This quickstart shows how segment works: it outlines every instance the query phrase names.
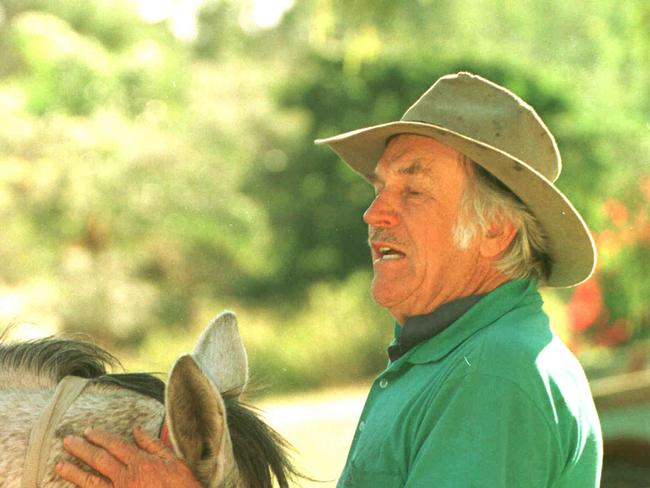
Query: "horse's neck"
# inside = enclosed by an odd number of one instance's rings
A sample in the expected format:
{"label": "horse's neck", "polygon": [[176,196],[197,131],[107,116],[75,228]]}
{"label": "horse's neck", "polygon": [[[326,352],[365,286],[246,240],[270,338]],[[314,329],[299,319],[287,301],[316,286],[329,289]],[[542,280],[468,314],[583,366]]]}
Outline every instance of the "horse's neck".
{"label": "horse's neck", "polygon": [[[130,437],[133,426],[137,424],[156,437],[163,422],[164,407],[157,401],[132,391],[107,385],[91,385],[87,387],[70,407],[55,430],[54,438],[44,451],[48,453],[47,472],[53,474],[53,466],[63,457],[68,457],[62,451],[62,439],[67,435],[82,435],[84,430],[89,426],[98,427],[125,436]],[[4,488],[19,488],[24,460],[31,429],[50,400],[54,391],[55,385],[44,389],[23,381],[21,385],[0,388],[0,470],[2,481],[0,485]],[[64,484],[53,483],[45,485],[54,488]]]}

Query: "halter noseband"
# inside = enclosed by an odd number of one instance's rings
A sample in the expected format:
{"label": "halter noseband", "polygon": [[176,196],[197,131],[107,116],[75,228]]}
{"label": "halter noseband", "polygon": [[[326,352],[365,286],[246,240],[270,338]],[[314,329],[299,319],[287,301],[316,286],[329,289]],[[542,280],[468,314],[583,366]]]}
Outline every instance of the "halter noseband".
{"label": "halter noseband", "polygon": [[44,446],[49,445],[55,430],[67,410],[83,390],[90,379],[73,376],[66,376],[59,382],[51,399],[32,428],[30,435],[23,472],[21,488],[38,488],[43,477],[49,452],[43,452]]}

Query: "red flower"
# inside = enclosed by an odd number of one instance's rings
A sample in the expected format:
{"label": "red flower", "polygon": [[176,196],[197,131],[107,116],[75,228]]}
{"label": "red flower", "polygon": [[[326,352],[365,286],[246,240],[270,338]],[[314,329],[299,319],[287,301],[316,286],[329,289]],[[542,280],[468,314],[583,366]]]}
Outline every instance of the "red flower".
{"label": "red flower", "polygon": [[608,216],[613,223],[618,227],[624,226],[627,221],[629,217],[629,212],[626,206],[618,200],[610,197],[603,205],[605,211]]}
{"label": "red flower", "polygon": [[595,324],[603,310],[603,302],[602,291],[600,285],[596,279],[592,278],[576,288],[568,304],[568,315],[572,328],[576,331],[583,331]]}

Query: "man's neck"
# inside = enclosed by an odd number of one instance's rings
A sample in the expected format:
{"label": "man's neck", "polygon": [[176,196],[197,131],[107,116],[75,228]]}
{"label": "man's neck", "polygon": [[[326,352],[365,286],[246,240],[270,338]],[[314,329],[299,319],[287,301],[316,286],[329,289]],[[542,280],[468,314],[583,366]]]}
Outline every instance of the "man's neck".
{"label": "man's neck", "polygon": [[425,306],[419,307],[412,307],[407,311],[397,308],[389,308],[389,312],[402,327],[408,317],[429,314],[444,304],[463,298],[478,295],[483,295],[489,293],[511,279],[503,273],[497,270],[492,270],[492,272],[483,276],[482,279],[475,280],[471,280],[456,290],[448,290],[446,294],[441,293],[429,301]]}

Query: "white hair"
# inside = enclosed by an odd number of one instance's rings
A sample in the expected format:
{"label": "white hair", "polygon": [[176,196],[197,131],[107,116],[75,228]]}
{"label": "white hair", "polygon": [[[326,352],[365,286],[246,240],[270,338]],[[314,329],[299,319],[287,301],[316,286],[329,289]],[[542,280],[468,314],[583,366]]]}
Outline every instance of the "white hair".
{"label": "white hair", "polygon": [[547,280],[550,274],[552,262],[549,251],[548,239],[540,223],[527,206],[519,198],[494,176],[466,156],[461,155],[461,163],[468,170],[467,184],[461,202],[459,217],[454,230],[454,240],[459,249],[466,250],[472,243],[478,231],[485,233],[489,232],[493,224],[500,219],[509,220],[515,226],[516,234],[509,246],[495,261],[494,266],[512,279],[533,278],[543,283]]}

